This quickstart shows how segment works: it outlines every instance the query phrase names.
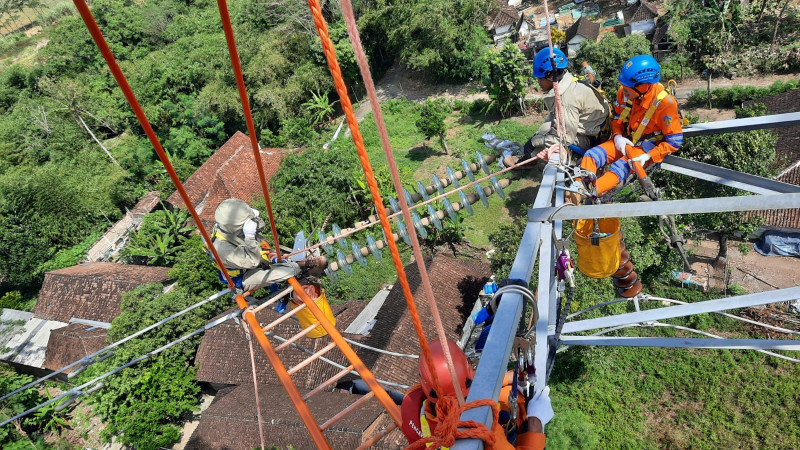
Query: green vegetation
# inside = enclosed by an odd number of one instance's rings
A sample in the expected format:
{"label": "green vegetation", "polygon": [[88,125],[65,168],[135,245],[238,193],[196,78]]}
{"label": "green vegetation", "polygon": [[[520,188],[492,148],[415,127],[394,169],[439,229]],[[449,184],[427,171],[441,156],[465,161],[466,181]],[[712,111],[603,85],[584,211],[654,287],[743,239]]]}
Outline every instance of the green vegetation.
{"label": "green vegetation", "polygon": [[[100,436],[109,441],[113,437],[121,444],[143,449],[154,449],[170,445],[180,438],[180,426],[186,415],[197,409],[200,399],[200,387],[195,378],[193,362],[200,335],[173,347],[156,356],[106,379],[106,387],[86,398],[107,425]],[[114,319],[108,333],[108,340],[116,341],[196,302],[197,296],[180,286],[165,295],[160,283],[141,286],[123,295],[120,316]],[[83,382],[170,342],[203,326],[209,318],[227,309],[228,299],[224,297],[196,309],[172,321],[169,326],[162,326],[118,348],[112,357],[91,366],[79,377]]]}
{"label": "green vegetation", "polygon": [[573,70],[577,73],[581,72],[580,65],[582,61],[588,61],[596,72],[598,78],[610,87],[617,86],[617,77],[624,63],[633,56],[641,54],[651,54],[649,41],[643,34],[636,34],[623,38],[618,38],[613,32],[605,35],[597,42],[589,39],[582,42],[575,58],[571,58]]}
{"label": "green vegetation", "polygon": [[748,2],[672,0],[666,5],[668,13],[658,19],[668,21],[670,38],[676,43],[677,51],[670,58],[681,65],[687,65],[701,72],[709,70],[715,75],[751,76],[756,73],[795,72],[800,68],[800,54],[796,45],[800,28],[800,14],[796,4],[792,4],[787,0],[767,0]]}
{"label": "green vegetation", "polygon": [[[53,407],[39,414],[26,417],[15,422],[17,426],[7,426],[0,428],[0,444],[4,448],[30,448],[37,449],[46,447],[42,440],[45,431],[49,431],[49,425],[53,419]],[[14,396],[0,404],[0,420],[5,420],[47,400],[36,390],[29,389]],[[0,392],[6,393],[21,387],[33,380],[32,376],[18,374],[11,370],[0,366]]]}
{"label": "green vegetation", "polygon": [[530,69],[524,56],[516,45],[506,45],[501,50],[490,52],[488,57],[489,69],[488,77],[483,81],[490,98],[489,109],[494,108],[505,118],[515,111],[524,111],[524,100],[530,80]]}
{"label": "green vegetation", "polygon": [[444,138],[447,128],[444,120],[449,112],[443,101],[436,101],[426,100],[426,102],[421,106],[420,117],[415,123],[418,130],[424,135],[426,139],[430,139],[434,137],[438,137],[441,144],[447,154],[449,154],[449,150],[445,142]]}
{"label": "green vegetation", "polygon": [[[800,81],[795,80],[785,81],[777,81],[768,87],[761,87],[737,85],[729,87],[715,88],[711,90],[711,106],[718,108],[726,108],[741,107],[743,102],[795,90],[800,88]],[[700,89],[693,91],[688,100],[688,104],[692,106],[706,106],[708,103],[708,90]]]}
{"label": "green vegetation", "polygon": [[171,266],[177,262],[183,251],[183,246],[189,238],[195,227],[186,224],[191,219],[188,211],[183,209],[175,211],[162,209],[146,215],[138,231],[130,236],[130,240],[121,252],[122,256],[131,263],[159,266]]}

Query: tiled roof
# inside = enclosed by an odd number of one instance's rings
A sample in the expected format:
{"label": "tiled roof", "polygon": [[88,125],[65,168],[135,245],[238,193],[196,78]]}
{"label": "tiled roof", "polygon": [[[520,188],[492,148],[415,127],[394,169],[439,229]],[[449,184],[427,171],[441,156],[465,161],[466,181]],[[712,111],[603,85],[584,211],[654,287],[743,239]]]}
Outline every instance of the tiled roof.
{"label": "tiled roof", "polygon": [[[203,221],[213,223],[213,215],[216,208],[222,200],[229,198],[237,198],[250,202],[254,194],[261,192],[261,186],[249,136],[237,131],[229,140],[183,183],[188,195],[197,209]],[[269,148],[259,150],[267,182],[277,171],[283,156],[287,155],[287,150]],[[177,207],[185,206],[177,190],[168,198],[168,202]]]}
{"label": "tiled roof", "polygon": [[[199,425],[187,444],[187,449],[250,449],[260,447],[260,441],[252,382],[220,390],[210,406],[202,414]],[[266,444],[284,448],[290,445],[297,449],[313,449],[314,445],[296,411],[289,400],[282,386],[261,384],[258,388]],[[370,435],[370,427],[383,410],[377,400],[371,399],[323,433],[333,449],[355,449],[362,443],[362,439]],[[341,392],[319,392],[307,403],[314,418],[321,424],[361,397]],[[300,394],[308,391],[300,388]]]}
{"label": "tiled roof", "polygon": [[652,40],[652,44],[656,45],[661,43],[669,38],[668,33],[670,26],[670,22],[666,20],[665,21],[663,17],[658,20],[654,33]]}
{"label": "tiled roof", "polygon": [[585,17],[581,17],[567,29],[565,41],[567,43],[576,36],[582,36],[588,40],[596,41],[599,35],[600,28],[600,24],[592,21]]}
{"label": "tiled roof", "polygon": [[[249,349],[242,327],[232,319],[204,333],[195,361],[197,368],[197,379],[202,382],[230,385],[252,383],[252,371],[250,363]],[[318,359],[292,376],[297,387],[312,389],[324,379],[338,373],[339,369]],[[343,331],[366,304],[360,301],[352,301],[341,305],[333,305],[332,309],[337,319],[336,328]],[[255,358],[258,380],[263,383],[279,385],[279,381],[263,352],[255,351]],[[303,361],[310,355],[294,347],[290,347],[281,351],[279,355],[287,369]],[[296,320],[290,318],[269,331],[286,339],[302,330]],[[314,352],[331,343],[329,338],[312,339],[303,337],[296,344]],[[265,325],[281,316],[273,310],[268,308],[258,312],[257,317],[260,323]],[[347,367],[346,358],[337,350],[332,350],[324,356]],[[271,337],[272,346],[281,345],[281,341]]]}
{"label": "tiled roof", "polygon": [[[486,263],[460,260],[437,255],[433,260],[427,261],[426,266],[432,285],[434,294],[447,337],[454,340],[459,340],[462,326],[466,320],[483,285],[491,274],[491,268]],[[361,342],[370,346],[404,354],[419,354],[419,343],[401,286],[396,283],[376,316],[376,323],[368,336],[359,338]],[[377,378],[409,386],[415,384],[418,380],[416,359],[403,358],[370,352],[359,349],[358,353]],[[429,341],[436,338],[435,327],[431,318],[429,302],[421,286],[419,272],[415,262],[405,268],[415,299],[426,337]]]}
{"label": "tiled roof", "polygon": [[[107,330],[105,329],[77,323],[73,323],[65,327],[51,331],[45,355],[44,367],[51,370],[57,370],[104,347],[107,334]],[[75,368],[64,372],[68,373]]]}
{"label": "tiled roof", "polygon": [[150,191],[141,198],[137,204],[129,211],[133,214],[146,214],[150,212],[159,204],[160,200],[158,191]]}
{"label": "tiled roof", "polygon": [[654,19],[659,15],[656,5],[645,0],[641,0],[638,4],[634,5],[623,10],[623,16],[626,24],[627,24]]}
{"label": "tiled roof", "polygon": [[131,290],[140,285],[167,280],[169,268],[132,265],[106,262],[90,262],[46,273],[39,297],[33,311],[37,318],[67,322],[73,317],[104,322],[110,322],[119,315],[122,294]]}
{"label": "tiled roof", "polygon": [[520,15],[516,8],[507,5],[505,6],[501,6],[493,13],[491,13],[487,19],[487,26],[490,31],[500,27],[516,24],[520,17]]}
{"label": "tiled roof", "polygon": [[[779,173],[784,173],[776,179],[783,182],[800,185],[800,166],[796,166],[800,161],[800,126],[781,127],[774,130],[778,137],[776,151]],[[744,102],[745,107],[757,103],[763,103],[770,114],[779,114],[800,111],[800,89]],[[800,229],[800,209],[790,209],[786,210],[776,210],[757,212],[765,219],[764,226]]]}

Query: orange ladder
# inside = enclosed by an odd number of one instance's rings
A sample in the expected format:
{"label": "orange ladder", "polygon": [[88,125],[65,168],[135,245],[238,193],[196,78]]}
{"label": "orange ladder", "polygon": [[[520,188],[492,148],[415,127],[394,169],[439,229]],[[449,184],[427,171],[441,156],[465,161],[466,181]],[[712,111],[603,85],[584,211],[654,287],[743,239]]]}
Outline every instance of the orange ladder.
{"label": "orange ladder", "polygon": [[[373,397],[377,399],[392,418],[394,426],[381,431],[364,442],[360,448],[365,448],[378,441],[401,423],[401,416],[399,408],[331,322],[327,319],[322,311],[313,300],[309,297],[295,278],[289,278],[289,283],[295,292],[304,303],[263,327],[256,318],[255,313],[274,304],[282,295],[277,296],[257,307],[250,307],[245,298],[246,293],[237,295],[235,299],[238,306],[243,310],[243,317],[268,359],[318,449],[332,448],[322,432]],[[305,401],[325,389],[352,371],[355,370],[369,387],[371,391],[320,425],[312,415]],[[338,347],[350,363],[350,365],[302,396],[290,377],[336,347]],[[333,341],[298,364],[287,370],[277,353],[308,334],[318,326],[322,326]],[[313,314],[317,321],[289,338],[277,347],[273,347],[267,337],[266,332],[292,317],[305,307]]]}

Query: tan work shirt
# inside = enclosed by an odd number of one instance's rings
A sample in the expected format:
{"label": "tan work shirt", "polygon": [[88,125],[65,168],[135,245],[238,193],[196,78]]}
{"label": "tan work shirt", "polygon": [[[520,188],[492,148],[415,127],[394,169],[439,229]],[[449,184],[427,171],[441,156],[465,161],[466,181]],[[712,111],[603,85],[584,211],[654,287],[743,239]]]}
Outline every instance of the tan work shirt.
{"label": "tan work shirt", "polygon": [[[585,149],[590,145],[590,138],[598,135],[609,116],[609,106],[605,103],[600,101],[595,93],[591,88],[576,80],[571,73],[566,70],[563,77],[559,84],[559,90],[565,113],[566,139],[566,145],[577,145]],[[558,139],[555,118],[555,93],[552,89],[545,95],[543,102],[549,113],[544,122],[530,140],[536,152],[559,142]]]}

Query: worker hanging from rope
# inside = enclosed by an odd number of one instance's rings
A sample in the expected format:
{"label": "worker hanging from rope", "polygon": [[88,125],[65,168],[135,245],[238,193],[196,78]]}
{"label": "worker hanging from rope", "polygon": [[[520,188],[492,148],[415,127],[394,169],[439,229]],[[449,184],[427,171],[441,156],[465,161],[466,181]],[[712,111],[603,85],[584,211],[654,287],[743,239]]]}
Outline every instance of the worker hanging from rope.
{"label": "worker hanging from rope", "polygon": [[[438,340],[429,343],[434,368],[430,367],[424,357],[419,360],[420,383],[411,387],[405,396],[401,407],[402,417],[402,430],[408,441],[410,449],[430,447],[446,448],[452,445],[457,438],[470,437],[485,440],[486,448],[539,450],[545,447],[544,426],[553,418],[554,414],[549,396],[549,386],[536,394],[526,403],[522,389],[514,381],[517,371],[510,371],[506,374],[497,405],[498,413],[491,431],[479,428],[459,429],[468,425],[458,422],[461,411],[455,398],[455,389],[448,371],[441,344]],[[455,342],[448,340],[447,344],[453,359],[462,392],[467,393],[476,374],[466,355]],[[436,390],[433,378],[434,371],[438,376],[440,388]],[[465,407],[472,407],[468,402]]]}
{"label": "worker hanging from rope", "polygon": [[305,273],[312,275],[320,276],[327,265],[327,259],[323,256],[308,258],[299,262],[287,261],[278,262],[276,253],[272,252],[261,234],[266,225],[258,210],[252,208],[245,202],[239,199],[231,198],[220,203],[215,212],[215,223],[211,236],[213,244],[237,287],[249,291],[253,291]]}
{"label": "worker hanging from rope", "polygon": [[615,115],[611,125],[613,135],[611,139],[588,150],[580,163],[581,168],[596,173],[598,169],[610,164],[609,170],[596,180],[597,195],[602,195],[626,180],[631,172],[630,164],[640,164],[646,166],[661,162],[665,156],[680,149],[683,142],[682,127],[677,102],[659,82],[661,78],[661,68],[657,61],[650,55],[638,55],[628,60],[623,66],[618,78],[621,84],[614,107]]}
{"label": "worker hanging from rope", "polygon": [[551,59],[549,48],[544,48],[535,55],[533,63],[533,75],[537,80],[540,87],[545,93],[543,101],[549,113],[545,120],[536,132],[525,144],[522,156],[508,156],[503,161],[504,167],[510,167],[535,155],[540,159],[546,162],[551,154],[558,151],[559,138],[556,124],[554,83],[558,82],[560,86],[560,95],[565,115],[565,145],[582,155],[585,150],[609,138],[610,107],[604,96],[587,82],[582,81],[572,75],[567,69],[569,61],[561,49],[553,48],[555,65]]}

